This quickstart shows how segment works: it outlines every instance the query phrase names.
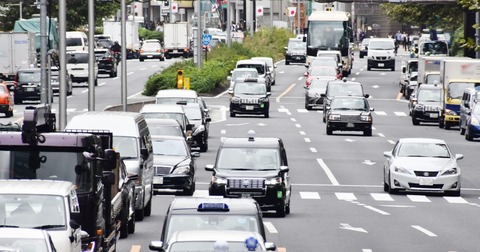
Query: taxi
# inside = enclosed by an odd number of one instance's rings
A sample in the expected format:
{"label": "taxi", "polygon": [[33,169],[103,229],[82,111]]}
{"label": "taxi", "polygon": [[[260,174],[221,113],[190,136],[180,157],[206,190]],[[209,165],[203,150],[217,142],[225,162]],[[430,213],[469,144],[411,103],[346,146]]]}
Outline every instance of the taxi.
{"label": "taxi", "polygon": [[13,98],[8,89],[4,81],[0,82],[0,113],[4,113],[6,118],[14,116],[13,115],[14,103]]}

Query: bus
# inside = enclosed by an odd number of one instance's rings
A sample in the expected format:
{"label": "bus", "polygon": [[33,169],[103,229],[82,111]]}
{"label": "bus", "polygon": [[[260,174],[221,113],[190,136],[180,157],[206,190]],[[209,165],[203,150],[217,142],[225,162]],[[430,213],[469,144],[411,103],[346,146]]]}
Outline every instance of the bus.
{"label": "bus", "polygon": [[[353,60],[352,50],[350,43],[353,39],[353,32],[352,32],[350,15],[348,12],[336,11],[313,11],[308,19],[307,27],[305,30],[304,40],[307,46],[307,56],[311,61],[311,58],[316,57],[319,50],[337,50],[341,52],[342,58],[342,70],[343,76],[348,76],[351,72]],[[310,62],[308,58],[306,62]]]}

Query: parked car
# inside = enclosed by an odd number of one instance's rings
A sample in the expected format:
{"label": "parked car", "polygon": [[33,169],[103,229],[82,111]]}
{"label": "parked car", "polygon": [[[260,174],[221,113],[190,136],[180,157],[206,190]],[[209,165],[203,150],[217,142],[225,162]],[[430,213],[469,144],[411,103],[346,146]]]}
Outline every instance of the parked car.
{"label": "parked car", "polygon": [[153,182],[153,188],[154,194],[160,194],[162,189],[168,189],[181,190],[182,193],[186,195],[192,195],[195,191],[195,177],[196,167],[195,158],[200,156],[200,153],[196,152],[190,152],[190,149],[184,137],[174,136],[156,135],[152,137],[154,161],[153,162],[154,171]]}
{"label": "parked car", "polygon": [[373,121],[371,113],[374,109],[370,107],[366,97],[360,96],[335,96],[332,100],[330,104],[326,106],[326,135],[332,135],[333,131],[362,131],[365,136],[372,136],[372,129]]}
{"label": "parked car", "polygon": [[[67,63],[67,70],[69,73],[73,82],[77,83],[88,82],[89,76],[89,65],[88,63],[89,55],[87,51],[67,51],[66,57]],[[94,85],[97,86],[98,84],[98,63],[94,60]]]}
{"label": "parked car", "polygon": [[143,61],[146,59],[159,59],[160,61],[164,61],[165,59],[163,48],[159,40],[153,39],[151,40],[144,40],[139,52],[139,61]]}
{"label": "parked car", "polygon": [[445,141],[440,139],[418,138],[400,138],[391,151],[384,152],[383,154],[387,159],[384,165],[383,173],[384,187],[384,191],[391,194],[396,193],[400,190],[411,191],[443,192],[446,194],[454,196],[460,196],[461,190],[461,170],[457,161],[463,159],[463,154],[457,154],[453,155]]}
{"label": "parked car", "polygon": [[5,83],[4,82],[0,82],[0,113],[4,113],[6,118],[14,116],[13,115],[14,103],[13,98]]}
{"label": "parked car", "polygon": [[[56,67],[52,67],[51,70],[51,85],[52,91],[55,95],[55,93],[59,93],[60,86],[59,79],[59,69]],[[66,86],[67,90],[66,92],[67,96],[70,95],[72,95],[73,91],[73,85],[72,81],[68,72],[68,70],[66,70]]]}
{"label": "parked car", "polygon": [[118,62],[114,55],[113,55],[109,49],[95,49],[95,56],[98,63],[98,74],[107,74],[111,77],[116,77],[118,72],[117,69]]}

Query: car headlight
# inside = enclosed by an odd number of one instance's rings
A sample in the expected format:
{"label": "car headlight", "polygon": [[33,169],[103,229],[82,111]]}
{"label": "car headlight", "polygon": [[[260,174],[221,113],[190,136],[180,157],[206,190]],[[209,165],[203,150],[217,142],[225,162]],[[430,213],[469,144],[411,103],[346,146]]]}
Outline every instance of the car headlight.
{"label": "car headlight", "polygon": [[414,108],[415,110],[419,111],[423,111],[424,107],[424,105],[420,104],[416,104]]}
{"label": "car headlight", "polygon": [[194,136],[195,136],[205,131],[205,129],[204,125],[200,125],[200,126],[196,128],[192,134]]}
{"label": "car headlight", "polygon": [[328,116],[329,120],[330,120],[334,121],[342,119],[341,118],[341,116],[336,114],[331,114],[330,116],[329,114],[329,118]]}
{"label": "car headlight", "polygon": [[213,176],[211,182],[214,184],[221,185],[225,185],[227,184],[227,180],[228,179],[224,178]]}
{"label": "car headlight", "polygon": [[190,168],[187,164],[187,166],[180,166],[176,168],[172,171],[172,174],[186,174],[190,172]]}
{"label": "car headlight", "polygon": [[454,111],[449,109],[446,109],[445,112],[446,115],[451,115],[454,116],[458,114]]}
{"label": "car headlight", "polygon": [[239,97],[232,97],[231,99],[231,103],[240,104],[241,100]]}
{"label": "car headlight", "polygon": [[274,185],[281,184],[282,182],[282,178],[280,177],[274,177],[276,178],[271,178],[266,180],[265,183],[267,185]]}
{"label": "car headlight", "polygon": [[291,56],[293,53],[292,51],[287,51],[287,55]]}
{"label": "car headlight", "polygon": [[451,168],[442,173],[442,175],[454,175],[458,173],[458,169],[456,168]]}
{"label": "car headlight", "polygon": [[394,170],[395,172],[400,173],[407,174],[411,174],[406,168],[402,167],[395,167]]}
{"label": "car headlight", "polygon": [[480,124],[479,120],[475,117],[473,115],[471,118],[470,125],[477,126],[479,126]]}
{"label": "car headlight", "polygon": [[361,115],[361,118],[360,116],[361,121],[365,121],[369,122],[373,120],[372,119],[371,115]]}

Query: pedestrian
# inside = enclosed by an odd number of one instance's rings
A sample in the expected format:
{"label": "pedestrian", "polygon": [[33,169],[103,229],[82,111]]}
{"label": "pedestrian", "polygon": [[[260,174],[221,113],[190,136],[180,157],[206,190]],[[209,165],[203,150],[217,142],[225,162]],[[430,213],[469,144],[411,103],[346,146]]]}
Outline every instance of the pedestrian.
{"label": "pedestrian", "polygon": [[402,44],[405,51],[407,50],[407,45],[408,35],[404,32],[402,35]]}
{"label": "pedestrian", "polygon": [[397,52],[398,48],[400,45],[402,41],[402,33],[400,31],[400,29],[395,35],[395,47]]}

